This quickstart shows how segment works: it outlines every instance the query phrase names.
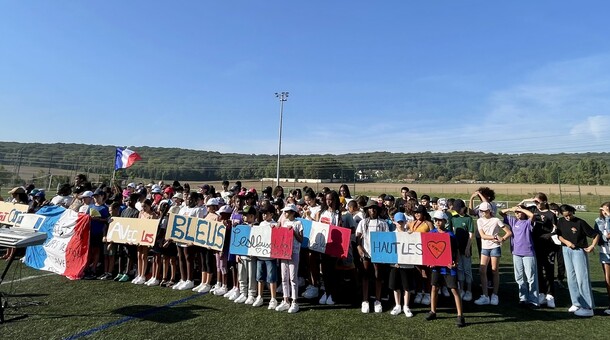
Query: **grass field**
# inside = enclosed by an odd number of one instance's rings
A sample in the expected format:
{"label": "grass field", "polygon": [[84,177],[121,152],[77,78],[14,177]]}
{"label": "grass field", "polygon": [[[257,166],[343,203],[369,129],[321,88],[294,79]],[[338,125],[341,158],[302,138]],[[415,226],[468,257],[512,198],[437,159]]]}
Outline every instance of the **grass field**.
{"label": "grass field", "polygon": [[[61,276],[28,268],[19,262],[15,262],[0,289],[10,294],[6,315],[8,322],[0,325],[0,339],[54,339],[87,337],[94,339],[152,339],[177,338],[189,339],[252,338],[264,339],[339,338],[373,339],[388,338],[461,338],[476,339],[492,337],[498,339],[545,338],[607,338],[608,317],[601,313],[609,304],[596,252],[589,257],[594,295],[597,306],[594,317],[582,319],[568,313],[567,308],[571,305],[567,289],[558,289],[556,295],[557,309],[525,310],[519,307],[509,251],[505,244],[501,266],[500,306],[477,306],[470,302],[465,303],[466,328],[459,329],[454,326],[455,314],[449,299],[440,297],[439,320],[425,321],[426,306],[410,304],[415,315],[412,319],[388,314],[393,302],[385,303],[383,314],[361,314],[359,307],[359,291],[344,288],[336,306],[322,306],[301,299],[301,311],[296,314],[279,313],[268,309],[235,304],[221,297],[195,294],[189,291],[173,291],[165,288],[136,286],[131,284],[102,281],[71,281]],[[581,217],[591,220],[594,215],[582,213]],[[6,266],[3,261],[0,265],[0,271]],[[479,279],[475,269],[475,283]]]}

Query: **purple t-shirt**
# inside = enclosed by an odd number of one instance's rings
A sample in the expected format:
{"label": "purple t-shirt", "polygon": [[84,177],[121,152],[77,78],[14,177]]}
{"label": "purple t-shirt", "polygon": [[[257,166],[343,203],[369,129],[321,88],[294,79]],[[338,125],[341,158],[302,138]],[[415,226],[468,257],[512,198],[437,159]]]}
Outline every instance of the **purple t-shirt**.
{"label": "purple t-shirt", "polygon": [[510,225],[513,235],[511,238],[511,250],[513,255],[522,256],[535,256],[532,235],[531,235],[533,228],[532,222],[530,219],[520,220],[513,216],[507,216],[503,219],[506,224]]}

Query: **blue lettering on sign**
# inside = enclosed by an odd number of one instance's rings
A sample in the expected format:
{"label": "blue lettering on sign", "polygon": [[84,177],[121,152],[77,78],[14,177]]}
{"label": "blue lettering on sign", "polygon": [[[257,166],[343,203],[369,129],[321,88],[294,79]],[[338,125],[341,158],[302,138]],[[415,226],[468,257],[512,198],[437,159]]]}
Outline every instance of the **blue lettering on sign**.
{"label": "blue lettering on sign", "polygon": [[205,220],[198,220],[197,225],[195,237],[195,242],[199,243],[203,245],[208,243],[207,242],[205,238],[209,233],[209,222]]}
{"label": "blue lettering on sign", "polygon": [[248,255],[249,242],[251,227],[244,225],[240,225],[232,228],[231,236],[230,253],[237,255]]}
{"label": "blue lettering on sign", "polygon": [[184,239],[188,241],[192,242],[196,241],[194,237],[189,235],[193,220],[196,220],[193,218],[188,218],[187,221],[187,226],[186,231],[184,237]]}
{"label": "blue lettering on sign", "polygon": [[370,236],[371,254],[370,254],[372,262],[379,263],[387,263],[394,264],[398,263],[398,243],[395,236],[395,233],[389,232],[371,232]]}
{"label": "blue lettering on sign", "polygon": [[184,231],[180,228],[184,226],[185,224],[186,226],[187,218],[183,216],[175,215],[174,218],[171,231],[171,238],[179,240],[183,239],[185,235]]}

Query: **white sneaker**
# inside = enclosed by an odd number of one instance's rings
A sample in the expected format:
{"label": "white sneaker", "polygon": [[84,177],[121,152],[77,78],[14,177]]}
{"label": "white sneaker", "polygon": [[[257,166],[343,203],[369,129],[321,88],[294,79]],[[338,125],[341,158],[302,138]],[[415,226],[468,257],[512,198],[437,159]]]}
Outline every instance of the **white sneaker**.
{"label": "white sneaker", "polygon": [[414,298],[414,303],[419,304],[423,303],[422,302],[422,301],[424,294],[423,292],[418,292],[416,295],[415,300]]}
{"label": "white sneaker", "polygon": [[272,298],[269,303],[268,309],[271,310],[275,310],[278,305],[277,302],[277,300]]}
{"label": "white sneaker", "polygon": [[224,296],[227,292],[227,287],[225,286],[221,286],[221,287],[217,289],[214,291],[214,295],[219,296]]}
{"label": "white sneaker", "polygon": [[380,301],[376,300],[374,303],[374,309],[375,313],[381,313],[382,311],[382,306]]}
{"label": "white sneaker", "polygon": [[546,303],[548,308],[555,308],[555,304],[554,297],[552,295],[548,294],[546,296]]}
{"label": "white sneaker", "polygon": [[248,298],[243,302],[247,305],[250,305],[254,303],[255,299],[253,296],[248,296]]}
{"label": "white sneaker", "polygon": [[253,307],[259,307],[263,305],[264,303],[262,296],[258,296],[252,304]]}
{"label": "white sneaker", "polygon": [[499,303],[499,299],[497,295],[496,294],[492,294],[491,296],[490,303],[492,305],[498,305]]}
{"label": "white sneaker", "polygon": [[141,285],[147,282],[145,278],[140,276],[133,280],[135,281],[131,282],[137,285]]}
{"label": "white sneaker", "polygon": [[299,305],[297,303],[293,302],[290,306],[288,310],[288,313],[297,313],[299,310]]}
{"label": "white sneaker", "polygon": [[473,302],[476,304],[479,305],[486,305],[490,304],[490,300],[488,296],[482,295],[481,296],[481,297]]}
{"label": "white sneaker", "polygon": [[206,293],[211,292],[211,288],[212,288],[209,284],[205,284],[197,291],[200,293]]}
{"label": "white sneaker", "polygon": [[326,305],[333,305],[335,304],[334,300],[333,300],[331,295],[329,295],[327,296]]}
{"label": "white sneaker", "polygon": [[539,296],[539,305],[542,306],[546,304],[547,304],[546,295],[542,293],[540,293]]}
{"label": "white sneaker", "polygon": [[368,301],[364,301],[363,303],[362,301],[361,312],[364,313],[369,313],[369,307],[370,309],[369,303]]}
{"label": "white sneaker", "polygon": [[580,309],[581,308],[580,306],[572,305],[568,310],[568,312],[573,313]]}
{"label": "white sneaker", "polygon": [[[236,293],[237,291],[238,293],[238,289],[237,287],[233,287],[233,288],[223,295],[223,297],[231,299],[229,298]],[[234,297],[233,301],[235,299]]]}
{"label": "white sneaker", "polygon": [[317,298],[319,294],[319,290],[317,287],[313,286],[309,286],[306,290],[302,295],[304,298],[308,299],[312,299]]}
{"label": "white sneaker", "polygon": [[442,294],[445,297],[449,297],[450,295],[449,291],[448,291],[447,287],[442,286],[444,287],[441,288]]}
{"label": "white sneaker", "polygon": [[466,302],[472,301],[472,293],[469,291],[465,291],[463,297],[463,301],[468,301]]}
{"label": "white sneaker", "polygon": [[235,290],[229,293],[231,294],[227,297],[229,301],[233,301],[237,299],[240,295],[240,294],[239,290]]}
{"label": "white sneaker", "polygon": [[192,289],[193,292],[198,292],[204,285],[204,283],[202,283],[197,286],[193,288]]}
{"label": "white sneaker", "polygon": [[244,294],[240,294],[235,300],[234,298],[234,302],[237,303],[244,303],[247,299],[247,298]]}
{"label": "white sneaker", "polygon": [[147,286],[148,286],[150,281],[151,282],[156,279],[153,277],[152,277],[143,284]]}
{"label": "white sneaker", "polygon": [[592,309],[584,308],[580,308],[574,312],[574,315],[581,317],[591,317],[594,315],[594,311]]}
{"label": "white sneaker", "polygon": [[146,282],[145,285],[151,287],[151,286],[155,286],[159,285],[160,281],[158,279],[154,278],[152,278],[152,279]]}
{"label": "white sneaker", "polygon": [[407,318],[409,318],[413,317],[413,313],[412,312],[409,308],[408,306],[404,306],[403,310],[405,315],[406,315]]}
{"label": "white sneaker", "polygon": [[319,302],[319,304],[326,304],[327,298],[327,296],[325,292],[320,299]]}
{"label": "white sneaker", "polygon": [[215,291],[221,287],[220,283],[217,282],[215,285],[211,286],[211,287],[209,291],[211,294],[215,293]]}
{"label": "white sneaker", "polygon": [[140,276],[136,276],[136,277],[133,278],[135,279],[132,279],[131,283],[134,284],[140,279]]}
{"label": "white sneaker", "polygon": [[401,305],[395,305],[395,307],[391,310],[390,314],[394,316],[395,316],[401,313],[402,312],[402,308]]}
{"label": "white sneaker", "polygon": [[179,282],[172,286],[172,289],[175,290],[180,290],[180,287],[184,285],[185,281],[181,280]]}
{"label": "white sneaker", "polygon": [[190,280],[188,280],[184,282],[184,284],[177,290],[188,290],[193,288],[194,286],[194,282]]}
{"label": "white sneaker", "polygon": [[290,308],[290,304],[285,301],[282,301],[275,309],[275,311],[281,312],[282,311],[286,311]]}
{"label": "white sneaker", "polygon": [[422,299],[421,303],[424,305],[430,305],[431,299],[430,293],[425,293]]}

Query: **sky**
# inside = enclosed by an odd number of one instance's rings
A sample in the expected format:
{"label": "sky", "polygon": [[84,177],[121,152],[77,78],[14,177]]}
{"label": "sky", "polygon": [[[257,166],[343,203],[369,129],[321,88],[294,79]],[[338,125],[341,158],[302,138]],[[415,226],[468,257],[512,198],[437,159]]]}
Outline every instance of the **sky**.
{"label": "sky", "polygon": [[329,1],[34,1],[0,0],[0,116],[3,120],[0,141],[100,144],[104,145],[174,147],[199,150],[251,154],[277,154],[280,107],[276,92],[290,92],[283,106],[282,154],[339,154],[376,151],[421,152],[477,151],[515,154],[524,153],[607,152],[610,141],[610,1],[406,1],[400,0],[366,1],[345,0]]}

